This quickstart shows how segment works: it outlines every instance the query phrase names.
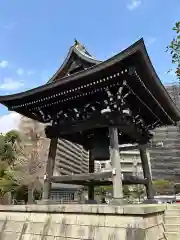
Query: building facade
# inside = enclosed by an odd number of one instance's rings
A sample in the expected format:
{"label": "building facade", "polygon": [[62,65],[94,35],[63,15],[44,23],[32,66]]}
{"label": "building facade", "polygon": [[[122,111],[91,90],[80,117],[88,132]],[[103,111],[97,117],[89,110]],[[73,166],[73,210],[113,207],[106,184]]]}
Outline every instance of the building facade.
{"label": "building facade", "polygon": [[[121,162],[122,174],[125,175],[143,177],[143,172],[140,155],[139,151],[135,150],[130,150],[128,151],[122,151],[120,152]],[[109,160],[105,160],[107,161],[95,161],[95,171],[98,172],[106,171],[111,170],[111,161]],[[150,156],[148,152],[149,163],[150,161]]]}
{"label": "building facade", "polygon": [[55,168],[55,174],[62,175],[78,174],[83,173],[87,173],[89,170],[89,155],[88,153],[81,145],[75,144],[69,141],[62,139],[58,139],[58,144],[56,153]]}
{"label": "building facade", "polygon": [[[89,170],[89,154],[82,146],[63,139],[58,139],[58,143],[56,152],[55,165],[53,176],[65,175],[78,174],[83,173],[87,173]],[[73,185],[69,184],[54,183],[52,184],[51,195],[51,199],[54,201],[62,203],[73,203],[77,202],[77,197],[78,193],[82,187],[82,186]]]}
{"label": "building facade", "polygon": [[[154,138],[153,138],[150,150],[151,163],[152,171],[152,175],[154,179],[176,179],[176,176],[180,174],[180,127],[178,123],[177,126],[169,126],[155,129],[154,132]],[[174,84],[170,86],[165,87],[178,108],[180,108],[180,87],[178,84]]]}

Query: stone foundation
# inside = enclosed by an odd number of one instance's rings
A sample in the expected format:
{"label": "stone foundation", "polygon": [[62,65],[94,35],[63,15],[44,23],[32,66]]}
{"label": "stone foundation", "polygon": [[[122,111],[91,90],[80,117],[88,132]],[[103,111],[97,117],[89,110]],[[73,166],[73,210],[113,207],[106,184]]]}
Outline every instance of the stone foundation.
{"label": "stone foundation", "polygon": [[165,208],[165,206],[155,205],[131,205],[119,206],[97,205],[22,205],[4,206],[0,205],[0,240],[6,240],[10,239],[15,240],[60,240],[67,239],[96,240],[165,240],[163,219]]}

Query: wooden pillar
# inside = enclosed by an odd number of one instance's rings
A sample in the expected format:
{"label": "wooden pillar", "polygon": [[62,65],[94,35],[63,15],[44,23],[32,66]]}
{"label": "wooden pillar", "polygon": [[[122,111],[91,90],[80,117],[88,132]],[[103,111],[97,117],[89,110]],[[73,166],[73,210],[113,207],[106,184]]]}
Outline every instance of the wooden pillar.
{"label": "wooden pillar", "polygon": [[50,142],[48,158],[46,167],[46,171],[44,181],[43,194],[42,199],[44,200],[48,200],[50,199],[51,183],[51,178],[53,175],[54,168],[55,162],[56,153],[58,141],[58,138],[52,138]]}
{"label": "wooden pillar", "polygon": [[109,127],[109,128],[110,148],[112,169],[112,173],[113,191],[113,203],[122,204],[124,203],[123,194],[122,176],[120,158],[119,148],[118,133],[118,129],[115,127]]}
{"label": "wooden pillar", "polygon": [[[94,158],[93,158],[91,150],[89,152],[89,173],[94,173]],[[88,187],[88,200],[94,200],[94,185],[93,185],[90,183]]]}
{"label": "wooden pillar", "polygon": [[152,177],[151,173],[150,164],[148,160],[147,151],[145,146],[142,146],[139,148],[141,160],[144,176],[144,178],[146,178],[148,182],[147,182],[146,186],[147,200],[148,203],[154,202],[154,193],[152,181]]}

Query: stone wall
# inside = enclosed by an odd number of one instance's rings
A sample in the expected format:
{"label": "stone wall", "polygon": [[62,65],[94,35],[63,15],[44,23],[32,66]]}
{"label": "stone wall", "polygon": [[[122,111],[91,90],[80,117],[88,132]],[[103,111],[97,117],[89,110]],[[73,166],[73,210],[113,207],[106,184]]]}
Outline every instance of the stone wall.
{"label": "stone wall", "polygon": [[86,240],[152,240],[165,240],[164,235],[163,218],[165,206],[153,205],[135,205],[119,206],[97,205],[22,205],[4,206],[0,205],[0,240],[61,240],[73,240],[77,239]]}

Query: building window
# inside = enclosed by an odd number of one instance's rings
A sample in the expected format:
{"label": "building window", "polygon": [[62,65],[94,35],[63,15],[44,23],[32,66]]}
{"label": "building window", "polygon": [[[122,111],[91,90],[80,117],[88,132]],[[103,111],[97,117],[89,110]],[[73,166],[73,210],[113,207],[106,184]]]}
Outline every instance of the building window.
{"label": "building window", "polygon": [[105,168],[106,166],[106,164],[105,163],[101,163],[101,168]]}

